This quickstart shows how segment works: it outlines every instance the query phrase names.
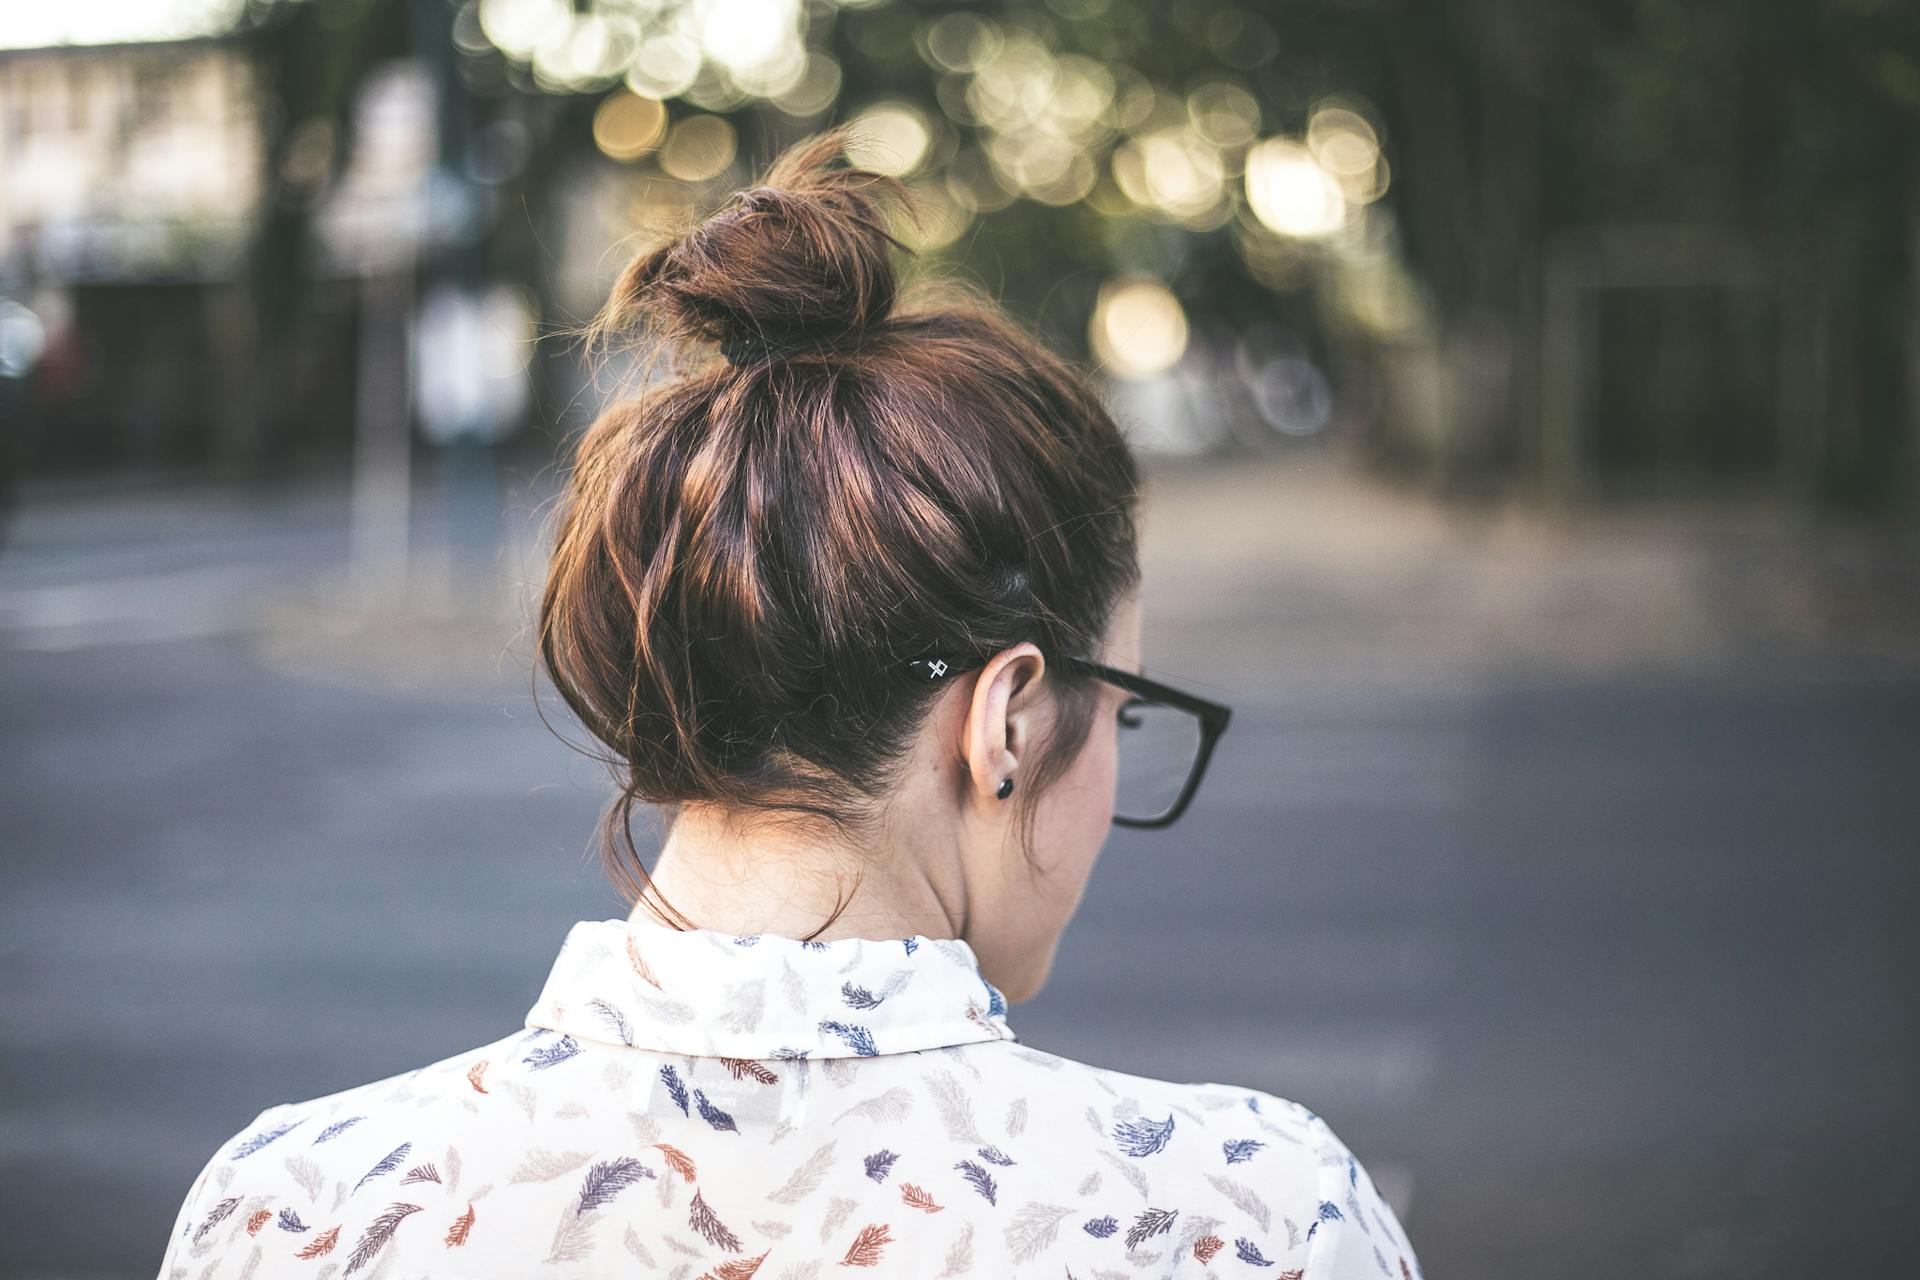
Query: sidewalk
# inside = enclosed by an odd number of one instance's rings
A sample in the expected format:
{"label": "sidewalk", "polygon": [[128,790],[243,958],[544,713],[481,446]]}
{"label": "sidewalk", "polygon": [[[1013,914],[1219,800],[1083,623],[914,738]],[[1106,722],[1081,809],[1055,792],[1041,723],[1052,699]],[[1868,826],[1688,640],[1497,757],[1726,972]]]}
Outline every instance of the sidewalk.
{"label": "sidewalk", "polygon": [[1329,464],[1265,460],[1228,467],[1163,467],[1150,475],[1143,554],[1148,606],[1150,665],[1207,661],[1240,680],[1299,677],[1405,683],[1450,682],[1489,673],[1546,678],[1657,671],[1854,666],[1920,671],[1920,531],[1832,521],[1761,502],[1587,508],[1561,514],[1514,503],[1475,507],[1404,491]]}
{"label": "sidewalk", "polygon": [[[1147,664],[1165,674],[1250,691],[1352,683],[1404,687],[1650,672],[1778,669],[1920,671],[1920,533],[1908,528],[1831,521],[1761,502],[1590,508],[1557,514],[1515,503],[1475,506],[1396,489],[1325,460],[1270,459],[1148,463],[1143,531]],[[0,551],[0,647],[81,647],[222,633],[247,633],[270,665],[326,679],[452,689],[525,678],[546,554],[542,527],[556,475],[517,463],[507,478],[503,544],[454,554],[444,542],[431,474],[419,477],[408,594],[384,599],[357,594],[348,575],[347,496],[344,471],[256,491],[177,483],[150,490],[75,487],[27,493],[11,545]]]}

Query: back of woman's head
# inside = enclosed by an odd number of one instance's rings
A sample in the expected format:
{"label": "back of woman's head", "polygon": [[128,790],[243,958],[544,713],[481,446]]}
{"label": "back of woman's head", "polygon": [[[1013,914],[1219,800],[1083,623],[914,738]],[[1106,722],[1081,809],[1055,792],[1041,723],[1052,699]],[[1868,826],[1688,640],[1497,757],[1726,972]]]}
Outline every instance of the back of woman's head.
{"label": "back of woman's head", "polygon": [[1041,649],[1057,709],[1037,762],[1023,766],[1020,824],[1030,840],[1033,801],[1071,764],[1089,730],[1096,688],[1062,659],[1094,655],[1116,606],[1137,583],[1135,463],[1119,430],[1077,374],[979,296],[950,288],[914,302],[899,293],[888,217],[909,204],[898,180],[836,163],[845,138],[834,132],[786,151],[763,180],[677,240],[638,255],[623,271],[595,328],[668,353],[670,374],[607,409],[580,439],[541,608],[541,662],[572,709],[611,752],[623,785],[602,833],[608,869],[631,899],[646,885],[629,829],[633,805],[699,801],[772,815],[812,816],[854,833],[876,815],[934,698],[953,678],[932,681],[908,660],[940,657],[958,674],[1025,640]]}

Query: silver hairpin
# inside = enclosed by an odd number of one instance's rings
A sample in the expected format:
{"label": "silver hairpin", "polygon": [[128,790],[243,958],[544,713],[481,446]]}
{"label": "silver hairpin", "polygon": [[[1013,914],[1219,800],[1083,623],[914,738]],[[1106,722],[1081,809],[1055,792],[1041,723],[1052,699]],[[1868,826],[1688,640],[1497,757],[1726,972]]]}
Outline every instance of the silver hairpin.
{"label": "silver hairpin", "polygon": [[929,659],[915,659],[908,662],[909,667],[924,668],[929,679],[938,679],[944,676],[949,670],[949,666],[942,658]]}

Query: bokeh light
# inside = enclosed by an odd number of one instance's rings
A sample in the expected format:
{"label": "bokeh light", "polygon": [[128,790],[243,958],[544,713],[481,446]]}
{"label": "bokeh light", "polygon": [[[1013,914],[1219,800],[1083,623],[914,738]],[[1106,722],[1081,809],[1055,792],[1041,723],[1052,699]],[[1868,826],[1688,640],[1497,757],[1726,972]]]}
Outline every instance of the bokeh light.
{"label": "bokeh light", "polygon": [[733,163],[737,149],[737,134],[731,122],[717,116],[701,114],[687,117],[673,124],[657,160],[661,170],[669,176],[684,181],[703,181],[721,174]]}
{"label": "bokeh light", "polygon": [[904,222],[899,233],[903,242],[917,252],[931,252],[947,247],[959,239],[973,225],[973,211],[953,198],[946,184],[933,179],[922,179],[911,184],[913,199],[913,216]]}
{"label": "bokeh light", "polygon": [[522,60],[530,60],[549,32],[572,16],[570,8],[563,0],[479,0],[479,23],[486,38],[507,55]]}
{"label": "bokeh light", "polygon": [[663,103],[656,99],[642,97],[624,89],[611,93],[596,110],[593,126],[594,140],[601,151],[615,160],[630,161],[648,153],[657,146],[667,129],[667,112]]}
{"label": "bokeh light", "polygon": [[1187,97],[1187,109],[1194,131],[1212,145],[1225,149],[1245,147],[1258,135],[1262,114],[1257,98],[1243,86],[1231,81],[1214,81],[1197,87]]}
{"label": "bokeh light", "polygon": [[772,105],[789,116],[800,118],[816,116],[829,110],[838,98],[843,80],[840,65],[828,55],[815,51],[807,55],[800,76],[790,86],[771,96]]}
{"label": "bokeh light", "polygon": [[1340,105],[1325,105],[1314,112],[1307,129],[1306,143],[1320,167],[1332,177],[1348,201],[1357,204],[1372,203],[1385,194],[1388,186],[1388,168],[1373,125],[1359,112]]}
{"label": "bokeh light", "polygon": [[1149,278],[1130,278],[1110,282],[1101,289],[1090,321],[1089,338],[1095,356],[1107,373],[1122,379],[1146,379],[1170,369],[1185,353],[1189,338],[1189,325],[1184,308],[1165,283]]}
{"label": "bokeh light", "polygon": [[1243,379],[1256,409],[1267,424],[1283,435],[1301,437],[1317,434],[1328,426],[1333,413],[1333,391],[1325,375],[1308,359],[1295,355],[1272,355],[1247,371]]}
{"label": "bokeh light", "polygon": [[698,43],[689,36],[668,32],[649,37],[641,46],[627,69],[625,78],[628,86],[640,95],[668,99],[679,96],[692,86],[701,69],[703,59]]}
{"label": "bokeh light", "polygon": [[810,60],[805,42],[806,14],[798,0],[692,0],[686,3],[625,0],[576,7],[571,0],[478,0],[478,28],[502,52],[531,69],[535,85],[550,92],[580,92],[624,80],[636,94],[665,100],[682,96],[708,110],[729,110],[753,98],[770,99],[792,90],[808,76]]}
{"label": "bokeh light", "polygon": [[969,72],[992,62],[999,52],[1003,43],[999,26],[990,18],[966,12],[945,14],[922,28],[920,43],[923,55],[931,65],[948,71]]}
{"label": "bokeh light", "polygon": [[1198,133],[1184,125],[1160,129],[1123,144],[1114,155],[1114,178],[1121,190],[1138,205],[1191,225],[1213,226],[1225,221],[1225,168],[1219,151]]}
{"label": "bokeh light", "polygon": [[46,344],[46,328],[39,316],[24,304],[10,299],[0,299],[0,377],[20,378],[26,376],[44,351]]}
{"label": "bokeh light", "polygon": [[874,104],[858,112],[852,119],[852,132],[846,148],[847,158],[857,165],[891,176],[906,176],[916,171],[928,154],[933,136],[925,115],[910,103],[894,100]]}
{"label": "bokeh light", "polygon": [[1248,203],[1263,224],[1281,234],[1305,239],[1328,236],[1339,229],[1347,218],[1347,200],[1338,182],[1322,168],[1309,148],[1289,138],[1270,138],[1254,146],[1247,155],[1245,184]]}
{"label": "bokeh light", "polygon": [[738,83],[772,74],[801,56],[802,14],[797,0],[703,0],[702,4],[678,11],[690,15],[706,58],[732,74]]}

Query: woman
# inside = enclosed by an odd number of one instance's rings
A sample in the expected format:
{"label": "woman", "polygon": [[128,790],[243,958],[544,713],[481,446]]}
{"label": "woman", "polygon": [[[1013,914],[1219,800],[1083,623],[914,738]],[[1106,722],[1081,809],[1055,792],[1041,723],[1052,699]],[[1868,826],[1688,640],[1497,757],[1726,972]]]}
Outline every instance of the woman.
{"label": "woman", "polygon": [[[886,217],[905,195],[896,181],[835,163],[843,138],[828,134],[787,152],[765,179],[687,235],[630,263],[601,319],[608,334],[645,324],[683,367],[606,412],[581,440],[542,604],[541,661],[574,711],[610,752],[622,784],[602,837],[631,916],[574,925],[521,1032],[393,1079],[267,1110],[211,1159],[177,1218],[162,1276],[820,1276],[855,1267],[900,1277],[1264,1275],[1322,1280],[1417,1276],[1413,1252],[1365,1173],[1317,1116],[1246,1087],[1162,1082],[1075,1063],[1016,1043],[1005,1009],[1039,990],[1111,822],[1165,826],[1190,798],[1227,711],[1140,675],[1135,463],[1109,415],[1070,370],[984,302],[961,296],[898,302]],[[1160,760],[1161,804],[1115,815],[1121,738],[1171,722],[1190,731],[1181,754]],[[628,831],[641,802],[673,814],[650,877]]]}

